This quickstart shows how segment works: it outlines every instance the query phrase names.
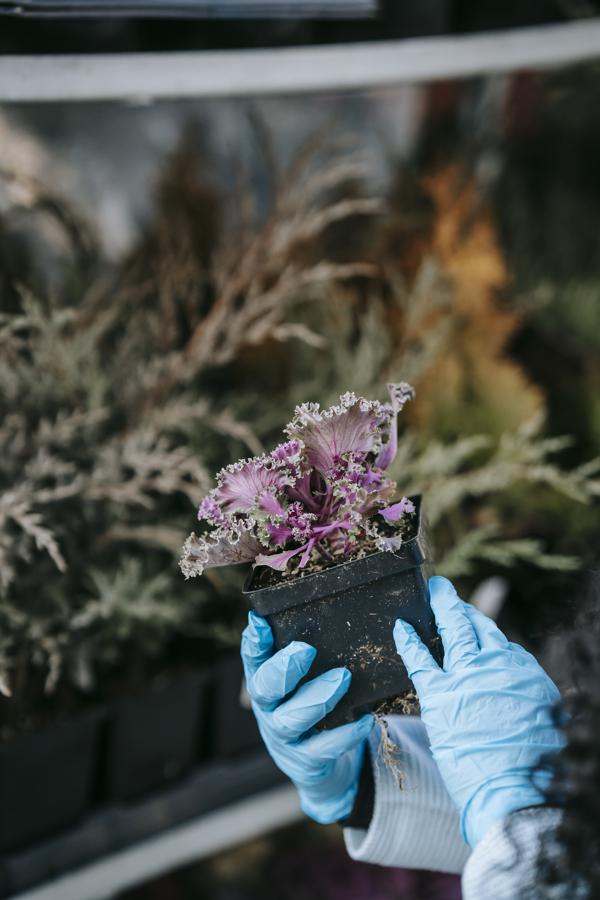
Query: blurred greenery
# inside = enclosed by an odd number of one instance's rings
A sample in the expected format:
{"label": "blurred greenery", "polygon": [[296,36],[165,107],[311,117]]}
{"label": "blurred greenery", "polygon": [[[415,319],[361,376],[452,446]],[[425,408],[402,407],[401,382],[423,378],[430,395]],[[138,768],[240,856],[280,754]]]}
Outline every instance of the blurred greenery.
{"label": "blurred greenery", "polygon": [[[218,570],[199,582],[184,583],[176,567],[180,547],[215,469],[276,441],[295,404],[313,399],[327,405],[346,389],[384,398],[386,380],[406,379],[417,387],[417,399],[407,410],[394,471],[401,492],[423,492],[435,569],[456,579],[465,595],[486,576],[500,571],[507,577],[512,625],[529,639],[569,617],[580,574],[597,564],[598,502],[600,491],[600,255],[597,251],[600,186],[597,170],[600,128],[580,125],[600,83],[598,70],[591,68],[507,80],[504,126],[483,133],[470,130],[461,91],[432,87],[415,158],[390,163],[387,191],[374,193],[368,169],[352,152],[321,136],[302,145],[288,167],[272,164],[267,198],[245,172],[236,183],[223,183],[192,127],[187,129],[157,175],[151,216],[121,259],[106,259],[94,224],[43,183],[16,171],[0,171],[0,417],[0,690],[14,696],[3,708],[5,728],[22,727],[23,719],[55,697],[58,708],[153,675],[163,668],[209,658],[222,646],[236,643],[244,611],[239,592],[243,572]],[[276,156],[264,128],[258,129],[262,167]],[[559,151],[548,158],[549,129]],[[489,176],[480,160],[496,160]]]}

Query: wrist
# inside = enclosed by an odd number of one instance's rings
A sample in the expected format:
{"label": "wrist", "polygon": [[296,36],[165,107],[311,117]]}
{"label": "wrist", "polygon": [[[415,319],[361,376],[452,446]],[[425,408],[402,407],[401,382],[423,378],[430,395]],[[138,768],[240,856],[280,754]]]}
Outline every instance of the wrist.
{"label": "wrist", "polygon": [[352,811],[358,790],[358,777],[345,791],[324,795],[322,791],[314,792],[309,789],[299,788],[300,804],[304,813],[319,824],[332,824],[348,817]]}
{"label": "wrist", "polygon": [[480,787],[467,803],[461,812],[460,819],[461,836],[473,849],[493,825],[505,819],[514,812],[529,807],[542,806],[545,802],[545,796],[542,790],[535,786],[531,781],[529,772],[507,773],[490,780]]}

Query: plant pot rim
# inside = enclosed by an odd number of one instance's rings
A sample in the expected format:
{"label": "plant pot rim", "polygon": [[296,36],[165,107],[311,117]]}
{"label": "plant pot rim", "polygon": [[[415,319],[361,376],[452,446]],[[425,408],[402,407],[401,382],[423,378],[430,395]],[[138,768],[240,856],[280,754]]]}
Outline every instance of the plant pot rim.
{"label": "plant pot rim", "polygon": [[403,571],[418,567],[425,561],[425,553],[420,540],[421,518],[421,495],[411,498],[415,504],[415,520],[413,536],[406,540],[397,551],[381,550],[358,559],[344,561],[317,572],[288,581],[260,588],[251,588],[255,572],[249,573],[244,586],[243,593],[255,611],[262,615],[267,615],[293,607],[303,605],[324,597],[332,597],[343,592],[349,588],[391,576]]}

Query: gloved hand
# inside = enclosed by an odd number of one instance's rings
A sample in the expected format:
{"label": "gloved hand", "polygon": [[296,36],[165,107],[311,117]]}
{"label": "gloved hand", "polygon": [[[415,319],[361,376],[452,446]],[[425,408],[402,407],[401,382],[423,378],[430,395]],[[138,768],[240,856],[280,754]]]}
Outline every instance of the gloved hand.
{"label": "gloved hand", "polygon": [[261,735],[274,762],[294,783],[298,790],[303,811],[314,820],[324,824],[339,821],[350,814],[356,796],[366,740],[375,721],[370,714],[357,721],[328,731],[316,732],[313,727],[331,711],[348,689],[352,673],[343,668],[333,669],[304,684],[290,697],[286,699],[308,672],[317,652],[307,643],[295,642],[273,654],[273,635],[266,620],[250,611],[248,625],[242,635],[241,653],[248,691]]}
{"label": "gloved hand", "polygon": [[519,645],[509,642],[493,621],[460,599],[451,583],[446,578],[434,577],[429,580],[430,600],[444,648],[443,669],[437,664],[412,627],[401,619],[395,623],[394,640],[417,692],[433,755],[448,790],[459,810],[462,836],[473,847],[492,825],[518,809],[543,803],[543,788],[548,783],[549,771],[539,771],[532,784],[531,775],[545,754],[559,750],[564,742],[554,726],[551,711],[559,696],[558,689],[533,657]]}

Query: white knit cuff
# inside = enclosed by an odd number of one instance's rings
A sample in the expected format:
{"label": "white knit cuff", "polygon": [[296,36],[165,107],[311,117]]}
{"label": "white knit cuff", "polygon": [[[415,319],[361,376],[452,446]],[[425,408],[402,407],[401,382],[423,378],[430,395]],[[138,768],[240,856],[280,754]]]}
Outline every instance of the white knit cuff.
{"label": "white knit cuff", "polygon": [[421,721],[415,717],[390,716],[387,721],[390,737],[399,749],[396,759],[403,778],[403,788],[399,788],[394,774],[381,757],[379,728],[374,729],[370,739],[370,755],[373,765],[375,794],[374,813],[368,830],[344,828],[344,838],[349,855],[356,860],[385,865],[453,873],[462,873],[470,851],[460,836],[458,813],[447,792],[430,751],[425,729]]}

